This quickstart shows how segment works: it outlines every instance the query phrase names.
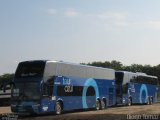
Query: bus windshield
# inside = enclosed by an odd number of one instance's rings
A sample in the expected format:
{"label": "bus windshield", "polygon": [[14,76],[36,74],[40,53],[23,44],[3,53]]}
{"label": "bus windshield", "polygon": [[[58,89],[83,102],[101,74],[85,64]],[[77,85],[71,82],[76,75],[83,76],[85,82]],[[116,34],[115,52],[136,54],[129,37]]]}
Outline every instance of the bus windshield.
{"label": "bus windshield", "polygon": [[31,77],[42,77],[43,75],[45,64],[45,62],[39,61],[35,61],[37,62],[34,61],[32,62],[23,62],[19,64],[17,70],[15,74],[15,78]]}
{"label": "bus windshield", "polygon": [[20,101],[31,100],[39,100],[40,98],[40,91],[38,87],[39,86],[38,84],[40,83],[34,82],[18,82],[17,84],[16,82],[14,89],[13,87],[12,96],[12,100]]}

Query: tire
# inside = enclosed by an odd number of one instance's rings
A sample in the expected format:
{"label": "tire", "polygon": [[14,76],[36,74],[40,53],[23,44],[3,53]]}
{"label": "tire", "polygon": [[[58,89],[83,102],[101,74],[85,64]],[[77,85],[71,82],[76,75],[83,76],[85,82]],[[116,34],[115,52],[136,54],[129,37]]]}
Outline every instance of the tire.
{"label": "tire", "polygon": [[132,99],[130,97],[128,100],[128,106],[131,106],[132,104]]}
{"label": "tire", "polygon": [[106,104],[104,100],[102,100],[101,103],[101,108],[102,110],[106,108]]}
{"label": "tire", "polygon": [[62,104],[60,102],[56,102],[55,111],[56,114],[58,115],[62,114]]}
{"label": "tire", "polygon": [[95,105],[96,110],[100,110],[101,109],[101,105],[99,100],[96,100],[96,107]]}

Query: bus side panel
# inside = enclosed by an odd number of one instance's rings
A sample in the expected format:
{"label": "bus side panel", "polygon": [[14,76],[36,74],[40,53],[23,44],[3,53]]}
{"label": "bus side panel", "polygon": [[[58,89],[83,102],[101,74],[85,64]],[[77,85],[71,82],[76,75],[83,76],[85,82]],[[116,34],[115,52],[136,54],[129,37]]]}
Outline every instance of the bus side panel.
{"label": "bus side panel", "polygon": [[140,103],[140,97],[139,99],[140,95],[140,89],[141,85],[136,83],[130,83],[129,86],[128,92],[128,96],[131,96],[132,98],[132,103]]}
{"label": "bus side panel", "polygon": [[148,98],[149,96],[151,97],[152,95],[153,99],[153,102],[157,101],[156,100],[156,87],[155,85],[143,84],[134,83],[130,83],[130,86],[128,91],[129,93],[128,92],[129,96],[128,94],[129,97],[131,94],[132,99],[132,103],[147,103]]}
{"label": "bus side panel", "polygon": [[157,89],[156,85],[147,85],[148,92],[148,96],[152,97],[153,98],[153,102],[157,102]]}
{"label": "bus side panel", "polygon": [[107,106],[111,106],[115,105],[116,101],[116,96],[115,85],[115,81],[111,80],[97,80],[97,83],[99,87],[99,95],[100,99],[106,98],[107,102]]}
{"label": "bus side panel", "polygon": [[61,100],[63,101],[64,109],[65,110],[79,109],[94,108],[95,106],[96,99],[99,98],[101,99],[106,97],[108,105],[109,106],[115,105],[115,91],[114,80],[104,80],[88,78],[67,77],[64,77],[60,76],[62,77],[57,77],[57,79],[55,81],[55,90],[54,95],[56,96],[56,100]]}

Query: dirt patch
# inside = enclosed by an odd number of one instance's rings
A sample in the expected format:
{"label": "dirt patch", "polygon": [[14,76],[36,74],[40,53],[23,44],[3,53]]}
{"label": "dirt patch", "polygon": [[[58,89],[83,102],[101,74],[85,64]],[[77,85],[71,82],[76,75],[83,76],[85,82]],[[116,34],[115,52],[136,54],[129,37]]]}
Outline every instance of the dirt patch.
{"label": "dirt patch", "polygon": [[[134,118],[142,118],[148,120],[152,117],[153,119],[153,117],[157,119],[160,118],[160,103],[155,103],[157,104],[149,105],[136,105],[130,106],[114,107],[103,110],[96,111],[94,110],[87,111],[75,112],[68,112],[61,115],[51,115],[53,114],[48,115],[32,116],[19,117],[19,119],[28,120],[124,120]],[[10,108],[11,107],[0,107],[0,113],[3,114],[7,113],[11,113]]]}
{"label": "dirt patch", "polygon": [[7,113],[11,113],[11,111],[10,107],[0,107],[0,114]]}

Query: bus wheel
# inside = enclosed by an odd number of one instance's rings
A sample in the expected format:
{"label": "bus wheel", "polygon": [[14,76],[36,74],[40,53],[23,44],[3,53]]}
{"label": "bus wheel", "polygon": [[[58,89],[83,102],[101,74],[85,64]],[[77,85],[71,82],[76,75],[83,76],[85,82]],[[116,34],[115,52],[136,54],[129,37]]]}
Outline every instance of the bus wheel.
{"label": "bus wheel", "polygon": [[132,98],[129,98],[128,101],[128,106],[131,106],[132,104]]}
{"label": "bus wheel", "polygon": [[55,111],[57,115],[60,115],[62,112],[62,104],[60,102],[56,102]]}
{"label": "bus wheel", "polygon": [[101,106],[100,101],[98,100],[96,100],[96,110],[100,110]]}
{"label": "bus wheel", "polygon": [[102,100],[101,103],[101,109],[105,109],[106,108],[106,104],[104,100]]}

